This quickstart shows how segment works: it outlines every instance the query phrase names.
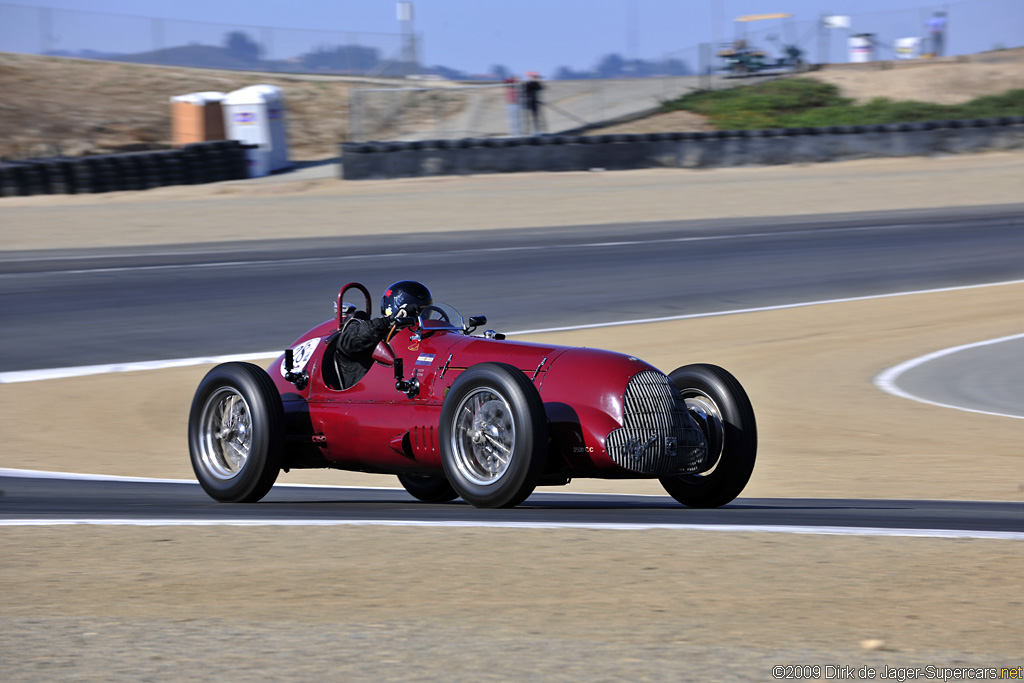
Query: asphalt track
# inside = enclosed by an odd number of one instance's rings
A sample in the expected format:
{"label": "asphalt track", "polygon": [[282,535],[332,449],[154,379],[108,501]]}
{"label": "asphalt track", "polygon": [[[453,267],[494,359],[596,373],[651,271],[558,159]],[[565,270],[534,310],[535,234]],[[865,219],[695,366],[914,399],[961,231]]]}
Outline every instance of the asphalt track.
{"label": "asphalt track", "polygon": [[[0,371],[265,351],[287,346],[297,334],[329,315],[339,284],[360,280],[377,292],[394,279],[411,278],[427,281],[438,299],[455,303],[466,313],[487,313],[496,330],[515,331],[704,313],[1024,279],[1024,205],[935,212],[918,211],[789,219],[676,222],[405,236],[401,241],[368,237],[155,248],[0,254],[0,308],[4,313],[5,334],[0,339]],[[50,523],[100,519],[114,522],[278,523],[285,519],[303,523],[396,523],[695,526],[809,529],[877,529],[1020,534],[1024,529],[1019,503],[859,500],[740,499],[721,510],[688,510],[666,497],[649,497],[537,493],[515,512],[476,510],[462,503],[427,507],[398,490],[277,487],[259,506],[215,505],[195,484],[85,480],[77,481],[0,476],[0,523],[31,520]],[[1019,400],[999,372],[977,373],[971,385],[998,405]]]}
{"label": "asphalt track", "polygon": [[285,348],[303,331],[330,316],[338,288],[347,281],[362,281],[376,294],[393,280],[411,278],[428,283],[436,299],[453,304],[466,314],[487,314],[492,328],[508,332],[681,315],[1023,279],[1024,205],[789,218],[693,221],[411,235],[403,237],[367,237],[97,250],[0,253],[0,302],[5,330],[0,340],[0,372],[18,370],[262,352]]}
{"label": "asphalt track", "polygon": [[476,509],[460,501],[437,505],[417,502],[401,489],[290,486],[278,484],[260,504],[228,505],[212,502],[195,482],[131,480],[98,477],[88,478],[33,477],[31,472],[0,471],[0,525],[75,523],[167,525],[209,524],[278,525],[352,524],[590,528],[685,528],[891,535],[1010,538],[1024,539],[1024,519],[1019,502],[1001,502],[811,499],[739,499],[721,509],[686,509],[668,497],[650,496],[537,492],[515,510]]}
{"label": "asphalt track", "polygon": [[875,380],[877,385],[896,395],[927,403],[985,414],[1024,419],[1024,395],[1021,390],[1024,385],[1024,366],[1020,361],[1024,356],[1024,333],[1008,337],[982,341],[941,350],[917,359],[913,359],[891,369]]}

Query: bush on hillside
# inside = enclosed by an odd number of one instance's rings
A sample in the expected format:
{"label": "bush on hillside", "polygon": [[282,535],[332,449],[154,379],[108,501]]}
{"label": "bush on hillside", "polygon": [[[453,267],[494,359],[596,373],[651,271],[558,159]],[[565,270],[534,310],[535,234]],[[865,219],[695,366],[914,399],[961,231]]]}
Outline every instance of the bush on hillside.
{"label": "bush on hillside", "polygon": [[686,110],[707,116],[715,127],[721,130],[730,130],[840,125],[861,125],[953,119],[986,118],[1024,114],[1024,89],[1011,90],[999,95],[982,96],[964,104],[946,105],[915,101],[896,101],[885,98],[876,98],[860,106],[841,96],[836,86],[808,79],[782,79],[728,90],[694,92],[663,104],[666,110]]}

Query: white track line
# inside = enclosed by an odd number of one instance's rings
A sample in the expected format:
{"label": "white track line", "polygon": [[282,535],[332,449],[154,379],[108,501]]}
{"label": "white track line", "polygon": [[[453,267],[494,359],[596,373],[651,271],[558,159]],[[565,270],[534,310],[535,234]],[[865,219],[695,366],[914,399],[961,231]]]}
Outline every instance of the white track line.
{"label": "white track line", "polygon": [[[0,467],[0,477],[67,480],[72,481],[98,481],[121,482],[152,483],[198,485],[198,481],[194,479],[174,479],[139,477],[128,476],[32,470]],[[290,488],[304,488],[338,490],[377,490],[406,491],[402,486],[358,486],[319,484],[315,485],[307,484],[279,482],[275,484],[275,489]],[[559,491],[560,496],[599,496],[607,494],[589,492]],[[666,497],[650,494],[616,493],[615,496],[634,497],[661,498]],[[385,477],[390,475],[380,475]]]}
{"label": "white track line", "polygon": [[976,409],[934,401],[912,394],[898,387],[896,382],[901,375],[910,370],[931,361],[966,350],[1012,341],[1024,338],[1024,333],[960,345],[944,349],[909,360],[884,371],[875,377],[874,384],[883,391],[892,395],[924,404],[967,412],[980,414],[1018,419],[1024,419],[1024,415],[1003,413]]}
{"label": "white track line", "polygon": [[348,526],[466,528],[489,528],[563,530],[627,531],[665,530],[676,531],[705,531],[747,533],[781,533],[801,535],[822,535],[996,540],[1024,541],[1024,533],[937,529],[907,529],[867,527],[722,525],[675,524],[520,522],[480,521],[352,520],[313,520],[291,519],[229,520],[215,519],[111,519],[105,518],[83,519],[61,519],[25,518],[21,519],[0,520],[0,527],[45,526],[136,526],[145,527],[200,526],[259,527],[271,526],[324,527]]}
{"label": "white track line", "polygon": [[[713,312],[597,323],[581,325],[513,331],[506,334],[512,336],[606,328],[633,325],[686,320],[761,312],[765,312],[815,306],[909,296],[1024,284],[1024,279],[991,283],[909,291],[766,306]],[[238,361],[251,361],[277,358],[282,351],[269,351],[245,354],[138,362],[59,368],[0,372],[0,384],[29,382],[124,372],[155,370]]]}

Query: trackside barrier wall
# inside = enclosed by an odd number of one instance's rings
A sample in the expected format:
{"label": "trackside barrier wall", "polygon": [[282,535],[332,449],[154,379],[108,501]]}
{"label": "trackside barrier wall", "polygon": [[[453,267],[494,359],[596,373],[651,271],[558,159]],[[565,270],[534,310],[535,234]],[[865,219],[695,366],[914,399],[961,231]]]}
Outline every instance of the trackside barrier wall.
{"label": "trackside barrier wall", "polygon": [[394,142],[341,143],[341,178],[354,180],[447,175],[542,171],[619,170],[659,167],[694,168],[801,163],[876,157],[922,156],[1024,148],[1024,115],[996,118],[891,124],[782,129],[582,136],[558,135],[526,137]]}
{"label": "trackside barrier wall", "polygon": [[104,155],[71,158],[66,157],[20,160],[0,163],[0,197],[45,194],[97,193],[125,190],[138,190],[170,185],[195,184],[247,178],[247,147],[235,139],[212,142],[189,144],[178,149],[124,154]]}

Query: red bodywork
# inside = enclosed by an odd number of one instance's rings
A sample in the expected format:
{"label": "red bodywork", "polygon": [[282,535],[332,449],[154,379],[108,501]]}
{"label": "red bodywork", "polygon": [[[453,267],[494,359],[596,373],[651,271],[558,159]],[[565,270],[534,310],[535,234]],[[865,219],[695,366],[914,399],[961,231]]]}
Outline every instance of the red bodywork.
{"label": "red bodywork", "polygon": [[650,476],[621,467],[610,458],[605,446],[607,435],[623,426],[623,399],[628,382],[641,371],[658,371],[643,360],[608,351],[519,342],[466,335],[458,331],[411,328],[400,331],[389,341],[395,357],[403,359],[405,379],[418,378],[421,390],[412,400],[397,388],[393,367],[377,362],[357,385],[345,390],[332,389],[325,379],[324,364],[334,362],[327,349],[339,326],[333,319],[314,328],[294,342],[293,350],[307,342],[300,355],[309,381],[295,384],[284,378],[284,356],[275,361],[268,370],[283,398],[289,438],[284,468],[323,467],[396,474],[443,474],[438,432],[443,400],[456,378],[469,367],[484,362],[499,362],[515,366],[533,381],[543,401],[548,422],[547,474],[551,477],[637,478]]}

